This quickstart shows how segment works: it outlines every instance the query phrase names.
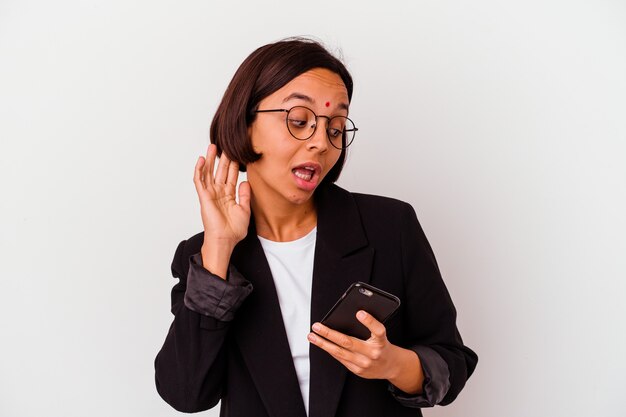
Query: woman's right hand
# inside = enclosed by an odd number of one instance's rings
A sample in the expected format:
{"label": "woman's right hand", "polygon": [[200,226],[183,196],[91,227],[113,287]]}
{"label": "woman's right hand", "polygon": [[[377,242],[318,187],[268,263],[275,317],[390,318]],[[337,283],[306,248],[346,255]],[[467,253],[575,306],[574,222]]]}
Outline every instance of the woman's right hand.
{"label": "woman's right hand", "polygon": [[229,160],[225,153],[220,156],[217,171],[213,174],[215,161],[217,157],[217,148],[215,144],[210,144],[207,151],[206,158],[200,156],[196,164],[194,174],[194,182],[201,206],[201,213],[204,230],[204,242],[201,250],[204,268],[225,280],[231,255],[236,244],[244,238],[247,234],[250,218],[250,187],[248,182],[241,182],[238,192],[239,202],[238,204],[235,197],[239,167],[237,162]]}

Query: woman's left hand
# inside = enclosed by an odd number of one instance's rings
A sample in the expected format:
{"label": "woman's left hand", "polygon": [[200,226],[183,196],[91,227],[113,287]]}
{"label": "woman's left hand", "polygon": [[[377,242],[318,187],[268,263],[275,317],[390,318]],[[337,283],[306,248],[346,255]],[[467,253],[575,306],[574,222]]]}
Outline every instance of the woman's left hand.
{"label": "woman's left hand", "polygon": [[357,319],[371,331],[371,337],[367,340],[363,340],[349,336],[318,323],[314,323],[313,327],[314,333],[310,333],[308,337],[309,341],[329,353],[349,370],[360,377],[368,379],[385,379],[407,394],[423,394],[424,374],[420,359],[414,351],[400,347],[389,342],[387,338],[385,326],[368,313],[362,310],[357,313]]}
{"label": "woman's left hand", "polygon": [[359,311],[356,318],[370,330],[372,336],[367,340],[362,340],[339,332],[319,323],[313,325],[314,333],[308,334],[309,341],[327,352],[358,376],[369,379],[388,379],[393,378],[397,368],[396,358],[399,347],[392,344],[387,339],[385,326],[365,311]]}

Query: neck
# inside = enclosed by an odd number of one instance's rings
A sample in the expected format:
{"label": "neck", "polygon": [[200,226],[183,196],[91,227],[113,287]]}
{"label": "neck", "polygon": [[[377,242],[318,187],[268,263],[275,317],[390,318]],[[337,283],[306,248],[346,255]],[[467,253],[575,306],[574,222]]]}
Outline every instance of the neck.
{"label": "neck", "polygon": [[261,195],[256,195],[252,191],[251,200],[251,207],[254,218],[257,235],[270,240],[275,241],[282,242],[295,240],[304,236],[310,232],[317,224],[317,215],[314,203],[312,198],[302,204],[295,205],[287,202],[280,204],[269,201]]}

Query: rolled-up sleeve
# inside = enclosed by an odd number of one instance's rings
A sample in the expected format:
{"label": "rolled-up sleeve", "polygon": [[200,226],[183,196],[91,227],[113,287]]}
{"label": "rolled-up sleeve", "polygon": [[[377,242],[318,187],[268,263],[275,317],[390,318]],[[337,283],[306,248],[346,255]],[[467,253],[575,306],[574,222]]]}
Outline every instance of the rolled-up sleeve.
{"label": "rolled-up sleeve", "polygon": [[407,394],[389,382],[388,388],[394,398],[404,406],[418,408],[432,407],[440,403],[447,393],[450,387],[450,375],[448,367],[446,363],[440,355],[434,350],[426,346],[413,346],[410,349],[416,352],[420,360],[424,374],[424,378],[423,393],[415,395]]}
{"label": "rolled-up sleeve", "polygon": [[200,314],[211,317],[223,322],[232,321],[236,311],[253,289],[252,284],[241,275],[233,265],[229,265],[229,269],[226,281],[203,267],[201,253],[197,253],[189,256],[189,269],[187,279],[187,286],[184,298],[184,303],[187,308]]}

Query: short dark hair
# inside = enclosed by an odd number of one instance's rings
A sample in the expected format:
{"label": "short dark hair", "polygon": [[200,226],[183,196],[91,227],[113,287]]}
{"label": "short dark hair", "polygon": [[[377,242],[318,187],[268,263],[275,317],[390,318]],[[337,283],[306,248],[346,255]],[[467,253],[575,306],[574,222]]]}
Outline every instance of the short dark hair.
{"label": "short dark hair", "polygon": [[[295,37],[265,45],[257,49],[245,59],[236,72],[227,88],[211,124],[210,133],[210,142],[217,145],[219,155],[223,151],[230,159],[238,162],[241,171],[246,171],[246,164],[254,162],[261,158],[261,154],[255,152],[248,134],[248,128],[255,119],[256,115],[253,111],[257,109],[259,102],[279,89],[298,76],[314,68],[325,68],[339,75],[347,90],[349,100],[351,100],[353,89],[352,77],[342,62],[317,41],[307,38]],[[337,162],[324,179],[322,184],[335,182],[342,170],[346,156],[346,150],[343,149]]]}

